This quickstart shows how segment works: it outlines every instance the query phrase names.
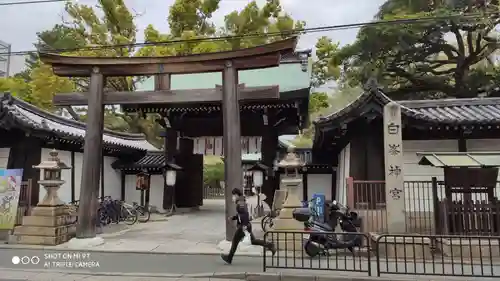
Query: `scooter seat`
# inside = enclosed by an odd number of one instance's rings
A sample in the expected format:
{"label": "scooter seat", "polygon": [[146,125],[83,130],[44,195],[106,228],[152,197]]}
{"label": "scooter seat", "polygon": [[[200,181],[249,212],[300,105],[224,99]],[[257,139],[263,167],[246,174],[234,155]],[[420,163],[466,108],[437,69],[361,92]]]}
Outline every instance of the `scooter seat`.
{"label": "scooter seat", "polygon": [[318,226],[316,227],[320,228],[325,231],[333,231],[333,230],[329,224],[327,223],[320,222],[314,221],[312,222],[313,226]]}

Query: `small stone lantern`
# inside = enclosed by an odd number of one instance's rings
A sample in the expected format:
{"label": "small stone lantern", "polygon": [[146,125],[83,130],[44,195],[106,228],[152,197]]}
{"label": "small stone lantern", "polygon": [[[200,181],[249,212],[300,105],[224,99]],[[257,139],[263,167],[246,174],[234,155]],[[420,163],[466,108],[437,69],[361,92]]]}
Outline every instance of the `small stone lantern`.
{"label": "small stone lantern", "polygon": [[42,179],[37,182],[46,189],[46,194],[42,201],[38,203],[38,206],[60,206],[65,204],[58,196],[57,190],[66,182],[61,179],[61,174],[62,170],[67,169],[71,169],[71,167],[67,165],[58,158],[58,152],[54,149],[48,154],[50,155],[48,159],[33,167],[36,169],[41,170],[42,175]]}
{"label": "small stone lantern", "polygon": [[293,152],[293,147],[290,147],[287,154],[277,165],[278,168],[282,168],[284,172],[282,179],[281,178],[280,188],[287,191],[287,196],[282,208],[294,208],[290,211],[293,211],[293,209],[302,207],[302,204],[298,193],[298,189],[302,183],[302,177],[300,173],[304,165],[304,164],[297,154]]}
{"label": "small stone lantern", "polygon": [[293,148],[290,147],[287,154],[276,166],[283,169],[284,173],[281,180],[280,187],[281,190],[285,190],[287,193],[286,199],[280,212],[278,217],[274,223],[274,229],[284,231],[303,231],[303,224],[293,219],[293,210],[297,208],[301,208],[302,204],[298,194],[297,195],[298,190],[302,183],[302,177],[300,173],[304,165],[301,159],[293,152]]}

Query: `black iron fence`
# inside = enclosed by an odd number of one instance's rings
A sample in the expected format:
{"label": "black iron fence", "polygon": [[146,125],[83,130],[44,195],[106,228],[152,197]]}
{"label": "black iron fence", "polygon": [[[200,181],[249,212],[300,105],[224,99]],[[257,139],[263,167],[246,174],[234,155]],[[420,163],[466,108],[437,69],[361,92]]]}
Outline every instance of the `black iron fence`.
{"label": "black iron fence", "polygon": [[[277,251],[274,255],[269,252],[263,251],[263,272],[272,269],[287,269],[321,271],[343,271],[354,272],[367,276],[378,276],[399,274],[410,275],[429,275],[471,277],[500,277],[500,236],[463,236],[441,235],[399,235],[385,234],[379,235],[358,233],[306,232],[269,231],[264,236],[264,240],[275,244]],[[356,247],[349,249],[342,247],[317,252],[308,248],[312,235],[320,235],[325,239],[347,241],[357,238]]]}
{"label": "black iron fence", "polygon": [[[264,251],[263,256],[263,271],[273,268],[276,269],[291,269],[326,270],[357,272],[365,273],[371,275],[371,266],[370,253],[363,248],[356,247],[351,250],[345,248],[331,249],[326,252],[315,253],[313,249],[308,250],[309,248],[307,244],[310,236],[325,233],[309,232],[286,232],[270,231],[265,233],[264,238],[265,242],[271,242],[275,245],[277,252],[273,255],[269,252]],[[366,245],[368,240],[368,235],[361,233],[353,233],[353,238],[356,238],[362,244]],[[331,240],[333,236],[341,238],[346,233],[332,233],[327,234]]]}
{"label": "black iron fence", "polygon": [[500,277],[500,236],[496,237],[490,236],[462,236],[440,235],[399,235],[386,234],[375,237],[375,242],[373,246],[375,250],[377,276],[384,274],[428,275],[451,276],[478,277]]}

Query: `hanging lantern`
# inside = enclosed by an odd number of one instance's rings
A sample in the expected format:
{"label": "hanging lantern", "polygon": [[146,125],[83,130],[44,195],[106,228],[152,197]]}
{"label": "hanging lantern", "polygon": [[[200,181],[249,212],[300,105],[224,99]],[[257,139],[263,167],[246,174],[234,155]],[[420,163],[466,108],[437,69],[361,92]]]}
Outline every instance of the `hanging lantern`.
{"label": "hanging lantern", "polygon": [[142,171],[136,175],[136,190],[148,190],[149,188],[149,183],[150,175],[147,173]]}

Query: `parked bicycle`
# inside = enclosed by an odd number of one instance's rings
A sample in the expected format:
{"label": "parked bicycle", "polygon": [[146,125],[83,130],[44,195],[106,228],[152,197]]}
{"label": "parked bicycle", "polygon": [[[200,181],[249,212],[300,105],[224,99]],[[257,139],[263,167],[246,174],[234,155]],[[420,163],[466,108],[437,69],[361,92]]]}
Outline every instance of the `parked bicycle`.
{"label": "parked bicycle", "polygon": [[[134,225],[138,220],[141,222],[145,222],[149,221],[150,217],[149,209],[134,202],[133,205],[131,205],[119,200],[113,200],[110,196],[106,196],[100,199],[98,208],[97,212],[99,221],[102,226],[105,226],[114,223],[124,222],[128,225]],[[72,214],[77,214],[79,206],[79,200],[75,200],[67,205],[67,207]],[[78,218],[76,218],[76,222]]]}
{"label": "parked bicycle", "polygon": [[109,196],[105,196],[101,202],[101,206],[99,214],[101,219],[101,223],[106,224],[113,222],[118,223],[122,221],[126,224],[131,225],[135,224],[138,220],[138,213],[136,209],[132,206],[120,200],[114,200]]}
{"label": "parked bicycle", "polygon": [[123,205],[127,207],[128,208],[134,208],[137,213],[138,217],[138,221],[142,223],[148,222],[150,219],[150,211],[148,207],[147,206],[143,206],[137,203],[138,202],[133,202],[132,205],[131,205],[127,203],[123,202]]}

